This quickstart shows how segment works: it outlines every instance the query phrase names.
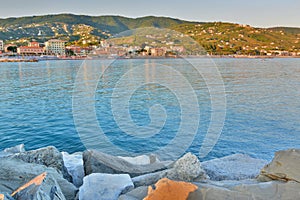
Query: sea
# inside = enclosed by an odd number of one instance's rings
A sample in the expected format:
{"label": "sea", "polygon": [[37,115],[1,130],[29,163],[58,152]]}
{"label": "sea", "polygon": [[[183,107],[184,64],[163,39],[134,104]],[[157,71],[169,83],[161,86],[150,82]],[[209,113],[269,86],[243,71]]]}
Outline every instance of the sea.
{"label": "sea", "polygon": [[55,60],[32,63],[0,63],[0,150],[24,143],[26,149],[30,150],[52,145],[63,151],[71,153],[93,148],[110,154],[123,155],[157,154],[168,159],[177,157],[187,152],[192,152],[202,160],[217,158],[237,153],[247,154],[256,158],[271,160],[276,151],[293,148],[300,148],[300,58],[293,58],[178,58],[174,59],[121,59],[87,60]]}

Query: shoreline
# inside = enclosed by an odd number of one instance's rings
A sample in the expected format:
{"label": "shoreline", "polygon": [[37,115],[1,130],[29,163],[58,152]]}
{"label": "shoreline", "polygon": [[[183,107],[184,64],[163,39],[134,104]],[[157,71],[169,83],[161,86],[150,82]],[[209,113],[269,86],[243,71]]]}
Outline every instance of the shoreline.
{"label": "shoreline", "polygon": [[188,56],[168,57],[162,57],[146,56],[144,57],[140,56],[127,58],[129,57],[115,57],[117,58],[105,57],[85,58],[73,58],[69,57],[63,58],[54,58],[56,59],[50,58],[51,59],[44,58],[40,59],[38,58],[34,58],[32,59],[31,57],[27,59],[26,58],[22,59],[16,58],[18,59],[9,59],[11,58],[0,59],[0,63],[25,62],[32,62],[53,61],[63,61],[84,60],[113,60],[117,59],[128,60],[135,60],[142,59],[140,60],[155,59],[167,59],[165,60],[172,59],[209,59],[207,58],[216,59],[266,59],[300,59],[300,57],[298,56],[227,56],[217,55],[213,55],[211,56]]}

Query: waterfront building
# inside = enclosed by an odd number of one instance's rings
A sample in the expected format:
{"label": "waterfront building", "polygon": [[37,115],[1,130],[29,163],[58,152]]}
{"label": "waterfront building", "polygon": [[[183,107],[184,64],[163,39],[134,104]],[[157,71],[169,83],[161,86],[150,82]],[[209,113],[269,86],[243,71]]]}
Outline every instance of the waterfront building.
{"label": "waterfront building", "polygon": [[17,52],[18,54],[27,55],[40,55],[44,54],[44,48],[40,47],[39,43],[37,42],[31,42],[27,45],[29,46],[21,46],[17,48]]}
{"label": "waterfront building", "polygon": [[4,44],[3,40],[0,40],[0,51],[2,52],[4,49]]}
{"label": "waterfront building", "polygon": [[56,39],[52,39],[45,42],[45,50],[47,54],[52,55],[65,55],[65,41],[60,40]]}

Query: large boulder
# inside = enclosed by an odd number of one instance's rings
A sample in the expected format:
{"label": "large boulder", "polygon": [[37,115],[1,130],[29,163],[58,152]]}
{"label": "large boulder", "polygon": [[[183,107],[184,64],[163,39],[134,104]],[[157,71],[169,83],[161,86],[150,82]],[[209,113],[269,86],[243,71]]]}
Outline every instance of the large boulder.
{"label": "large boulder", "polygon": [[53,146],[50,146],[46,147],[35,150],[23,152],[18,153],[11,156],[12,158],[16,158],[28,163],[34,163],[44,165],[47,167],[51,167],[56,169],[57,171],[62,173],[64,177],[65,178],[71,182],[72,181],[72,177],[68,174],[66,167],[65,169],[63,158],[61,152],[60,152]]}
{"label": "large boulder", "polygon": [[6,192],[10,194],[21,186],[25,183],[28,182],[35,177],[45,172],[49,175],[49,182],[52,182],[51,186],[55,186],[55,181],[56,181],[66,199],[74,200],[77,190],[75,186],[64,179],[62,175],[53,168],[33,163],[27,163],[17,159],[6,157],[8,158],[1,158],[0,163],[0,191]]}
{"label": "large boulder", "polygon": [[300,149],[291,149],[289,150],[279,151],[275,153],[275,156],[271,163],[267,165],[262,169],[258,178],[259,181],[281,180],[284,181],[295,181],[300,182]]}
{"label": "large boulder", "polygon": [[77,187],[79,187],[82,185],[84,176],[84,172],[83,163],[82,154],[83,153],[79,152],[73,154],[69,154],[66,152],[62,152],[62,153],[64,164],[68,172],[72,177],[73,184]]}
{"label": "large boulder", "polygon": [[41,200],[41,199],[45,200],[49,199],[50,200],[65,200],[65,198],[56,180],[45,172],[45,173],[42,174],[36,177],[30,181],[23,185],[15,191],[12,195],[14,198],[24,200]]}
{"label": "large boulder", "polygon": [[202,168],[200,162],[196,156],[190,153],[185,154],[185,155],[175,162],[173,168],[170,169],[167,173],[166,177],[173,180],[184,181],[189,181],[187,182],[198,180],[198,181],[207,179],[208,178],[205,172]]}
{"label": "large boulder", "polygon": [[236,154],[232,155],[207,161],[201,163],[202,167],[210,178],[210,180],[214,180],[218,181],[225,180],[236,180],[251,179],[255,178],[259,174],[260,170],[263,166],[267,164],[267,160],[256,159],[244,154]]}
{"label": "large boulder", "polygon": [[83,184],[80,188],[79,191],[79,200],[90,200],[94,199],[111,200],[117,200],[120,194],[124,193],[134,188],[133,184],[129,175],[127,174],[106,174],[94,173],[84,177]]}
{"label": "large boulder", "polygon": [[148,195],[143,199],[145,200],[149,200],[170,199],[187,199],[188,195],[199,188],[195,185],[190,183],[173,181],[166,178],[163,178],[156,183],[154,188],[153,189],[150,185],[148,189]]}
{"label": "large boulder", "polygon": [[88,175],[92,173],[97,173],[120,174],[128,174],[132,177],[133,177],[149,173],[163,170],[167,168],[165,164],[157,162],[151,164],[143,165],[135,165],[125,160],[115,156],[113,156],[93,150],[83,152],[83,157],[85,174]]}

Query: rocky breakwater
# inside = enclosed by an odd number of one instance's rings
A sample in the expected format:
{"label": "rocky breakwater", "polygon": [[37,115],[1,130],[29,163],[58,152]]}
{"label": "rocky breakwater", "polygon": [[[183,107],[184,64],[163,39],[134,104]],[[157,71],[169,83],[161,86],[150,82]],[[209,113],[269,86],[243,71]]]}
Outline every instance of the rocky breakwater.
{"label": "rocky breakwater", "polygon": [[228,199],[260,199],[264,200],[275,199],[300,199],[300,150],[295,149],[277,152],[271,163],[241,154],[235,154],[222,158],[206,161],[201,163],[195,155],[188,153],[184,155],[176,161],[160,161],[156,155],[144,155],[136,157],[123,157],[109,155],[93,150],[71,154],[60,152],[54,147],[47,147],[27,152],[22,144],[0,152],[0,199],[41,200],[75,199],[84,200],[134,200],[187,199],[191,200]]}

